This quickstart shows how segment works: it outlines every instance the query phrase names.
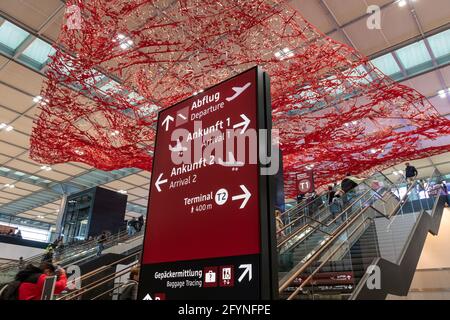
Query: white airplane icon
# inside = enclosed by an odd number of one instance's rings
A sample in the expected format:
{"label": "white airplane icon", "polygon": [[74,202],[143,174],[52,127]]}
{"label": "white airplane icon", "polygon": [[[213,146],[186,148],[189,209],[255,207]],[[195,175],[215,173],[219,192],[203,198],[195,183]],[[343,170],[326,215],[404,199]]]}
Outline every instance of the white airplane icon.
{"label": "white airplane icon", "polygon": [[234,92],[236,93],[232,96],[225,99],[229,102],[235,99],[240,95],[247,89],[251,86],[251,84],[250,82],[248,83],[242,87],[234,87],[232,88]]}
{"label": "white airplane icon", "polygon": [[239,161],[236,161],[232,152],[229,152],[229,155],[227,163],[222,160],[224,159],[218,158],[218,164],[227,167],[240,167],[244,166],[244,163]]}
{"label": "white airplane icon", "polygon": [[169,150],[173,152],[183,152],[187,151],[187,148],[182,146],[182,145],[179,139],[178,138],[177,143],[175,147],[171,147],[173,146],[169,145]]}

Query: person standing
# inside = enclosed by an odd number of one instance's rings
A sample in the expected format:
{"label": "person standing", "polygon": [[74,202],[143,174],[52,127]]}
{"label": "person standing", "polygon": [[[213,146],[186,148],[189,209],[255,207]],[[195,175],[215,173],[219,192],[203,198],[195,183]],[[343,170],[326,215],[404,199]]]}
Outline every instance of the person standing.
{"label": "person standing", "polygon": [[18,264],[18,268],[19,270],[23,270],[25,267],[25,263],[23,258],[22,255],[19,259]]}
{"label": "person standing", "polygon": [[340,211],[340,206],[338,200],[339,196],[335,190],[334,190],[333,186],[329,186],[328,189],[327,196],[327,200],[328,206],[333,218],[333,220]]}
{"label": "person standing", "polygon": [[276,225],[276,230],[277,238],[278,238],[285,235],[284,230],[282,231],[284,224],[281,218],[281,211],[277,209],[274,213],[275,213]]}
{"label": "person standing", "polygon": [[418,173],[417,169],[408,162],[406,163],[405,164],[405,178],[408,185],[413,184],[416,179],[418,175]]}
{"label": "person standing", "polygon": [[130,271],[129,279],[124,285],[121,289],[120,295],[119,296],[119,300],[137,300],[138,287],[139,275],[139,267],[133,267]]}
{"label": "person standing", "polygon": [[97,256],[99,256],[101,255],[103,250],[104,250],[104,243],[105,243],[107,239],[106,233],[104,230],[101,235],[99,237],[97,241]]}
{"label": "person standing", "polygon": [[144,224],[144,218],[142,214],[138,219],[138,230],[136,231],[140,232]]}

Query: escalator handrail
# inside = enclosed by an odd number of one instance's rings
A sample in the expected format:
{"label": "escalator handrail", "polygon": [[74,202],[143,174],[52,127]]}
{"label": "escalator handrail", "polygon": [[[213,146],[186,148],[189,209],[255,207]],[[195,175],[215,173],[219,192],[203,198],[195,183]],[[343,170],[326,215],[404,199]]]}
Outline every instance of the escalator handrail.
{"label": "escalator handrail", "polygon": [[[76,280],[78,281],[85,280],[95,275],[119,264],[123,261],[125,261],[135,256],[139,256],[142,252],[135,252],[114,262],[104,266],[102,266],[90,272],[75,279]],[[58,300],[61,300],[65,298],[73,295],[80,291],[86,292],[86,291],[89,287],[102,280],[107,277],[103,277],[103,278],[95,280],[95,281],[91,283],[85,288],[81,288],[75,291],[70,292],[58,298]]]}
{"label": "escalator handrail", "polygon": [[[71,255],[78,251],[85,251],[87,247],[91,245],[92,244],[96,244],[97,240],[98,239],[93,239],[93,240],[78,244],[77,244],[73,247],[68,246],[68,248],[64,250],[64,255],[68,255],[69,254]],[[45,254],[46,253],[41,253],[34,256],[24,259],[24,264],[32,264],[36,262],[40,263]],[[6,272],[11,268],[17,268],[18,263],[16,262],[12,262],[10,263],[5,265],[0,268],[0,272]],[[119,231],[118,233],[112,234],[107,238],[107,241],[122,234],[126,233],[126,229],[125,231]]]}
{"label": "escalator handrail", "polygon": [[[277,245],[277,249],[278,249],[295,236],[303,231],[303,229],[307,228],[308,226],[311,227],[313,227],[309,224],[310,223],[304,225],[304,226],[293,232],[285,239],[284,239]],[[357,198],[343,211],[334,219],[332,220],[334,221],[338,218],[347,213],[347,212],[354,204],[371,191],[374,191],[370,188],[367,190],[361,195]],[[301,243],[306,237],[302,239],[301,239],[299,243]]]}
{"label": "escalator handrail", "polygon": [[[316,258],[317,258],[334,242],[339,238],[339,236],[352,226],[354,221],[358,218],[366,211],[370,208],[379,212],[377,209],[371,206],[366,207],[359,213],[352,218],[349,223],[344,223],[342,228],[338,228],[333,236],[317,252],[312,255],[308,261],[304,264],[291,276],[281,285],[279,289],[279,293],[281,293],[302,273],[313,263],[314,263]],[[311,279],[309,276],[299,287],[290,295],[288,299],[295,296]],[[415,187],[417,182],[413,183],[399,202],[402,204],[404,203],[406,198],[409,197],[410,191]],[[316,272],[334,255],[330,255],[318,268],[316,268],[314,272]],[[397,206],[393,211],[394,213],[389,216],[389,219],[395,215],[395,212],[397,212],[399,207]],[[359,226],[350,233],[353,234],[357,229],[358,231]],[[361,223],[365,223],[366,219]]]}

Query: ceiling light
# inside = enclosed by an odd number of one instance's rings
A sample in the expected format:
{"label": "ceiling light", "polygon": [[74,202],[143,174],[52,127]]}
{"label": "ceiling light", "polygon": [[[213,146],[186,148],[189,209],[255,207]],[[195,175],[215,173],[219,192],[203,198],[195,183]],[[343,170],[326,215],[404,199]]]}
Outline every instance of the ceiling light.
{"label": "ceiling light", "polygon": [[15,185],[13,184],[5,184],[4,187],[11,189],[15,188]]}
{"label": "ceiling light", "polygon": [[38,215],[37,218],[42,219],[45,217],[41,215]]}
{"label": "ceiling light", "polygon": [[0,123],[0,130],[4,130],[8,132],[12,131],[14,128],[14,127],[5,123]]}
{"label": "ceiling light", "polygon": [[278,51],[274,53],[275,57],[279,59],[280,60],[284,60],[286,58],[290,58],[294,56],[294,55],[293,51],[286,47],[281,50]]}
{"label": "ceiling light", "polygon": [[42,96],[39,95],[33,98],[33,102],[37,103],[38,102],[42,100]]}
{"label": "ceiling light", "polygon": [[375,154],[377,151],[378,150],[372,149],[369,151],[373,154]]}
{"label": "ceiling light", "polygon": [[49,166],[45,165],[43,166],[41,166],[41,170],[50,171],[53,169]]}
{"label": "ceiling light", "polygon": [[442,98],[446,98],[448,94],[449,96],[450,94],[450,88],[446,89],[438,91],[438,95]]}
{"label": "ceiling light", "polygon": [[127,194],[127,191],[123,190],[118,190],[118,193],[125,194]]}
{"label": "ceiling light", "polygon": [[397,173],[399,172],[395,171],[394,170],[393,175],[397,176],[399,174]]}
{"label": "ceiling light", "polygon": [[125,35],[121,34],[118,34],[117,38],[121,40],[124,39],[125,39]]}
{"label": "ceiling light", "polygon": [[398,2],[398,6],[400,7],[403,7],[407,5],[407,0],[399,0]]}
{"label": "ceiling light", "polygon": [[76,149],[73,151],[77,154],[82,156],[83,154],[84,156],[84,151],[77,149]]}
{"label": "ceiling light", "polygon": [[111,132],[111,136],[118,136],[120,133],[121,132],[117,130],[113,130],[115,131]]}

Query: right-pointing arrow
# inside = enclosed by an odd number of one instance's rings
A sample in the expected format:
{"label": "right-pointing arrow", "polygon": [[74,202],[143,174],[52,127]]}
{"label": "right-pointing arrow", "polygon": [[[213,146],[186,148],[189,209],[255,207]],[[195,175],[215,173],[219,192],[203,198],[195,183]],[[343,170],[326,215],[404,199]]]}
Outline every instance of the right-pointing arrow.
{"label": "right-pointing arrow", "polygon": [[251,121],[250,120],[245,114],[241,114],[240,117],[245,121],[236,124],[233,126],[233,130],[234,129],[241,127],[242,127],[241,132],[239,133],[243,134],[245,132],[249,125]]}
{"label": "right-pointing arrow", "polygon": [[158,178],[156,182],[155,183],[156,189],[157,187],[158,192],[162,192],[161,191],[160,185],[163,184],[167,183],[168,181],[167,179],[161,180],[163,175],[163,173],[161,173]]}
{"label": "right-pointing arrow", "polygon": [[235,196],[232,197],[233,202],[234,201],[242,199],[244,199],[244,200],[241,204],[240,209],[243,209],[246,205],[251,196],[251,194],[245,186],[246,185],[240,185],[241,190],[244,192],[243,194]]}
{"label": "right-pointing arrow", "polygon": [[239,269],[244,269],[244,271],[241,275],[238,280],[238,282],[242,282],[242,281],[247,274],[248,274],[248,281],[250,282],[252,279],[252,264],[243,264],[239,266]]}

